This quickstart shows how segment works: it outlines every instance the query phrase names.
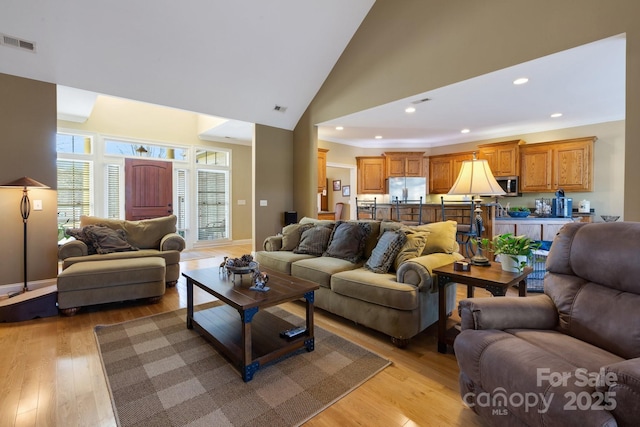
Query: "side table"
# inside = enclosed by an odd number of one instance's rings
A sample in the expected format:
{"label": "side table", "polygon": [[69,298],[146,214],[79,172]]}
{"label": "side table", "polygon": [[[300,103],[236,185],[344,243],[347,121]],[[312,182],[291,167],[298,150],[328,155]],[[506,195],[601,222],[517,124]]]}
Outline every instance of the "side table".
{"label": "side table", "polygon": [[456,332],[448,334],[446,327],[447,322],[446,303],[446,289],[450,284],[457,283],[467,285],[467,298],[473,297],[475,287],[484,288],[494,296],[504,296],[508,288],[517,284],[520,298],[527,295],[526,277],[534,270],[530,267],[525,267],[522,272],[516,273],[503,271],[500,263],[492,262],[490,266],[472,266],[470,271],[455,271],[453,263],[433,269],[432,273],[435,277],[439,292],[438,348],[438,352],[447,353],[447,345],[451,345],[455,338]]}

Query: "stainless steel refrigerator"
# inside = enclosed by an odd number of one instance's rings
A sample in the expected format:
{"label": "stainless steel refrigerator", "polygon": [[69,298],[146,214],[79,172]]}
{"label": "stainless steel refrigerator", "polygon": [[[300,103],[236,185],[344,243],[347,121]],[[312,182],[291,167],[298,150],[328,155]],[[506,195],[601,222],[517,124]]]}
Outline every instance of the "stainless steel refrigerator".
{"label": "stainless steel refrigerator", "polygon": [[403,202],[410,200],[417,201],[421,197],[425,200],[427,192],[426,177],[393,177],[388,179],[388,191],[390,198],[390,202],[395,201],[396,197]]}

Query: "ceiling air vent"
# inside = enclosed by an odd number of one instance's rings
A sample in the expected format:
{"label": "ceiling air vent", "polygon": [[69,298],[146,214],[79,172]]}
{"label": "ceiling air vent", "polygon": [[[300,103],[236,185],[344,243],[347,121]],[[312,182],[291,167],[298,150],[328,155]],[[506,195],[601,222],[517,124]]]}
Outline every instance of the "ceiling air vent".
{"label": "ceiling air vent", "polygon": [[25,50],[32,52],[35,52],[35,43],[20,39],[10,36],[2,34],[1,41],[1,45],[9,46]]}
{"label": "ceiling air vent", "polygon": [[412,102],[412,104],[416,105],[419,104],[429,101],[430,101],[430,98],[425,98],[423,99],[417,100]]}
{"label": "ceiling air vent", "polygon": [[275,105],[274,110],[282,113],[286,112],[287,108],[287,107],[282,106],[278,105]]}

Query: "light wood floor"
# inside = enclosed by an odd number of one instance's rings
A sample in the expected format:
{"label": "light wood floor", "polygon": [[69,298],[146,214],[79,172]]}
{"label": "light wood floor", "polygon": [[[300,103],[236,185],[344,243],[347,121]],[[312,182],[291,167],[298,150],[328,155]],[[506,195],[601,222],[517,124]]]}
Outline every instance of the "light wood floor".
{"label": "light wood floor", "polygon": [[[75,317],[53,317],[22,322],[0,324],[0,426],[116,426],[115,420],[92,328],[99,324],[110,324],[186,307],[186,289],[183,277],[177,286],[168,290],[160,303],[154,304],[133,303],[108,305],[81,311]],[[393,347],[388,337],[321,310],[316,309],[316,324],[365,347],[391,360],[393,364],[308,422],[307,426],[483,426],[482,421],[462,404],[458,391],[458,369],[454,355],[437,353],[435,325],[413,338],[406,349]],[[235,257],[251,251],[249,245],[222,247],[191,252],[190,260],[181,262],[182,271],[219,265],[220,260],[210,259],[227,255]],[[304,318],[304,304],[295,302],[286,304],[282,307]],[[205,302],[212,298],[196,289],[196,303]],[[466,287],[458,286],[459,299],[465,296]],[[476,296],[482,296],[482,290],[476,290]]]}

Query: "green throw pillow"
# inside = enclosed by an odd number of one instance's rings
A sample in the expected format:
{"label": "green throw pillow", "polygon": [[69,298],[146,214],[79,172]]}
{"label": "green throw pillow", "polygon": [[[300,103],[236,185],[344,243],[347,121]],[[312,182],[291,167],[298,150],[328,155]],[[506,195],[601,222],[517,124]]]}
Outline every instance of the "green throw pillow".
{"label": "green throw pillow", "polygon": [[376,273],[387,273],[394,262],[396,256],[405,243],[407,238],[403,231],[398,230],[396,231],[387,231],[383,233],[369,258],[364,267]]}
{"label": "green throw pillow", "polygon": [[426,246],[429,234],[428,232],[409,232],[406,233],[406,241],[396,256],[394,263],[394,269],[397,271],[401,264],[411,259],[422,255],[425,246]]}

